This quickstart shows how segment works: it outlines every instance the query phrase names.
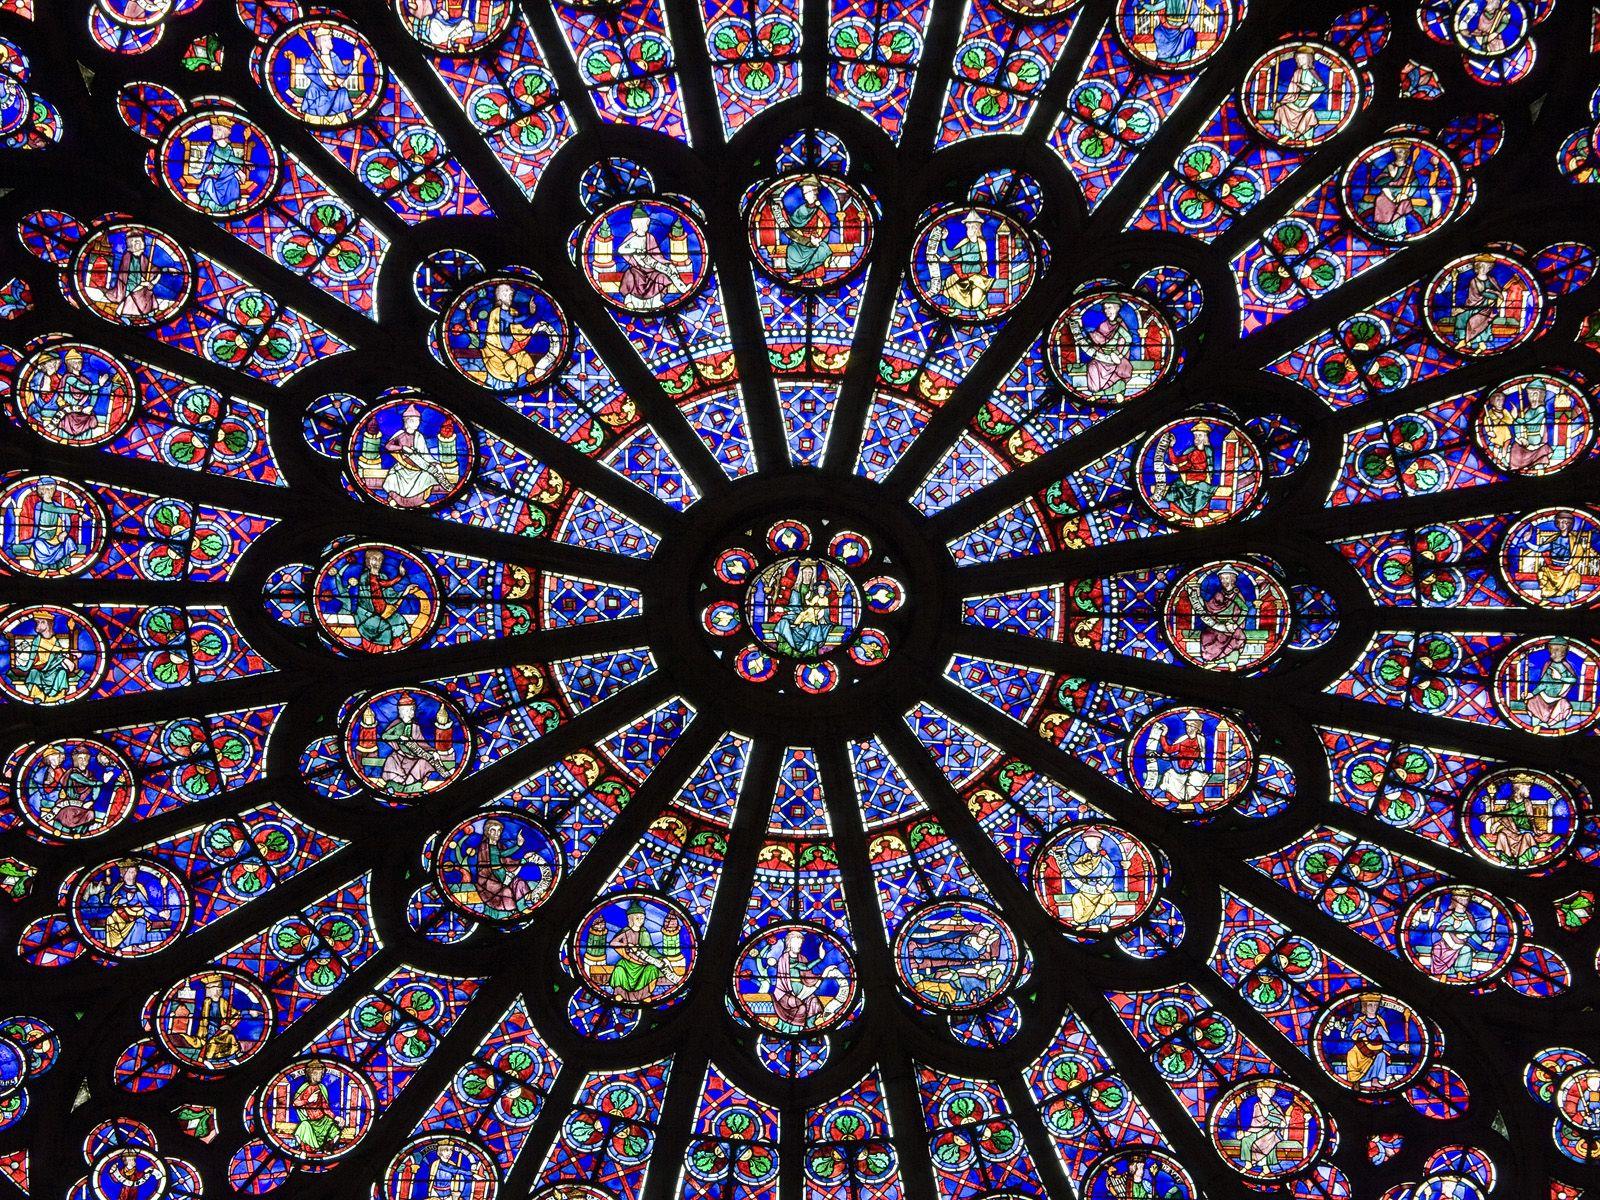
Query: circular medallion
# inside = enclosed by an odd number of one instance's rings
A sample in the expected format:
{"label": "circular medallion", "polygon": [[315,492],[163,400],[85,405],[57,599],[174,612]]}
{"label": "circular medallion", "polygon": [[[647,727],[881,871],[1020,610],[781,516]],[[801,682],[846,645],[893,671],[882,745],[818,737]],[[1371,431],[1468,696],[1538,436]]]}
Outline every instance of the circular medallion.
{"label": "circular medallion", "polygon": [[1414,898],[1405,910],[1400,923],[1400,945],[1412,965],[1438,982],[1456,985],[1474,985],[1495,977],[1510,961],[1518,947],[1519,936],[1517,923],[1503,902],[1483,889],[1459,885],[1442,885]]}
{"label": "circular medallion", "polygon": [[280,159],[269,135],[254,121],[231,110],[215,109],[187,114],[169,128],[157,153],[163,183],[180,202],[197,212],[218,219],[234,218],[253,211],[272,197],[279,187]]}
{"label": "circular medallion", "polygon": [[[897,558],[851,524],[820,514],[815,527],[791,518],[754,520],[731,535],[735,546],[717,555],[701,586],[697,614],[712,656],[746,683],[771,686],[769,696],[821,696],[846,690],[889,662],[906,627],[905,618],[894,615],[904,604],[905,590],[894,576],[871,572],[901,567]],[[884,616],[881,627],[861,624],[865,610]],[[740,639],[733,650],[723,639]]]}
{"label": "circular medallion", "polygon": [[1529,268],[1501,253],[1481,253],[1460,258],[1445,266],[1428,285],[1425,302],[1432,334],[1449,349],[1473,357],[1500,353],[1526,341],[1539,327],[1544,307],[1544,290]]}
{"label": "circular medallion", "polygon": [[106,648],[99,632],[78,611],[51,606],[36,606],[12,610],[0,619],[0,690],[12,698],[26,703],[51,706],[67,704],[86,697],[97,686],[106,666]]}
{"label": "circular medallion", "polygon": [[102,506],[88,490],[67,479],[46,475],[19,477],[0,489],[0,565],[9,571],[38,578],[60,578],[77,574],[99,559],[105,543],[106,521]]}
{"label": "circular medallion", "polygon": [[734,667],[740,677],[751,683],[762,683],[774,678],[778,672],[778,664],[767,652],[755,646],[748,646],[736,656]]}
{"label": "circular medallion", "polygon": [[440,323],[442,349],[451,365],[470,381],[494,391],[518,391],[536,387],[551,378],[565,361],[570,345],[570,332],[564,313],[544,289],[521,277],[497,277],[471,286],[450,305]]}
{"label": "circular medallion", "polygon": [[1267,1182],[1298,1174],[1320,1155],[1326,1131],[1325,1119],[1314,1100],[1299,1087],[1281,1078],[1255,1077],[1232,1086],[1220,1097],[1210,1115],[1209,1130],[1213,1145],[1225,1162],[1248,1181]]}
{"label": "circular medallion", "polygon": [[142,224],[119,222],[94,231],[80,243],[74,254],[71,270],[72,290],[79,301],[96,315],[112,323],[138,328],[159,326],[177,315],[189,302],[193,271],[186,251],[168,235]]}
{"label": "circular medallion", "polygon": [[395,0],[396,12],[408,32],[421,44],[431,50],[446,54],[466,54],[480,49],[501,38],[515,14],[513,0]]}
{"label": "circular medallion", "polygon": [[816,1035],[838,1024],[850,1011],[857,992],[857,975],[852,956],[841,940],[823,928],[789,923],[764,929],[747,938],[737,953],[733,976],[733,1002],[739,1013],[752,1024],[767,1031],[792,1035]]}
{"label": "circular medallion", "polygon": [[296,1161],[311,1163],[331,1161],[349,1152],[366,1136],[376,1116],[376,1101],[371,1083],[354,1068],[336,1059],[309,1058],[293,1061],[274,1075],[262,1089],[258,1105],[260,1131],[275,1148]]}
{"label": "circular medallion", "polygon": [[839,667],[833,662],[802,662],[794,668],[793,674],[796,684],[802,692],[812,695],[821,695],[836,687],[841,677]]}
{"label": "circular medallion", "polygon": [[662,1004],[676,997],[687,985],[698,955],[697,936],[692,921],[676,903],[648,893],[624,893],[608,896],[592,909],[575,929],[569,951],[584,984],[615,1004],[637,1006]]}
{"label": "circular medallion", "polygon": [[363,701],[352,714],[344,730],[344,752],[349,767],[365,785],[394,799],[412,799],[442,790],[461,777],[472,762],[473,732],[458,707],[445,697],[427,688],[413,687],[385,690]]}
{"label": "circular medallion", "polygon": [[350,431],[345,464],[351,478],[367,497],[396,509],[432,509],[445,504],[458,495],[472,478],[477,452],[473,433],[451,411],[418,395],[384,402],[367,411]]}
{"label": "circular medallion", "polygon": [[1510,527],[1503,540],[1500,553],[1501,570],[1510,589],[1523,600],[1538,607],[1557,609],[1583,607],[1594,603],[1600,588],[1600,522],[1588,511],[1564,507],[1543,509],[1527,514]]}
{"label": "circular medallion", "polygon": [[1527,38],[1532,23],[1528,8],[1517,0],[1456,0],[1449,17],[1452,40],[1463,53],[1474,57],[1490,59],[1503,57],[1519,48]]}
{"label": "circular medallion", "polygon": [[847,653],[851,660],[861,666],[870,667],[879,665],[888,660],[892,645],[887,635],[880,630],[869,628],[862,630],[855,643],[848,647]]}
{"label": "circular medallion", "polygon": [[1218,811],[1238,802],[1254,777],[1255,753],[1252,739],[1237,721],[1207,709],[1186,706],[1170,709],[1147,718],[1135,731],[1128,744],[1128,774],[1143,796],[1170,812],[1196,814]]}
{"label": "circular medallion", "polygon": [[207,968],[177,981],[160,998],[153,1014],[152,1027],[164,1047],[178,1061],[203,1072],[223,1071],[241,1064],[253,1057],[264,1045],[274,1030],[273,1003],[256,980],[231,971]]}
{"label": "circular medallion", "polygon": [[1531,870],[1549,866],[1562,858],[1576,836],[1580,815],[1568,785],[1549,774],[1524,768],[1498,771],[1480,780],[1462,803],[1461,834],[1474,852],[1485,861],[1511,869]]}
{"label": "circular medallion", "polygon": [[745,596],[745,618],[753,634],[767,650],[802,662],[819,659],[854,637],[860,622],[861,602],[855,583],[843,569],[822,558],[792,557],[777,560],[760,571],[751,582]]}
{"label": "circular medallion", "polygon": [[440,839],[435,855],[435,873],[440,889],[453,904],[474,917],[497,922],[514,922],[526,919],[549,898],[559,884],[564,867],[560,847],[538,823],[515,811],[495,809],[474,814],[459,823]]}
{"label": "circular medallion", "polygon": [[1197,1194],[1191,1175],[1173,1157],[1161,1151],[1141,1148],[1117,1152],[1101,1157],[1085,1177],[1081,1191],[1082,1200],[1129,1200],[1136,1197],[1148,1197],[1152,1200],[1196,1200]]}
{"label": "circular medallion", "polygon": [[1439,229],[1454,216],[1463,194],[1462,176],[1455,162],[1443,149],[1415,137],[1396,137],[1381,141],[1358,154],[1346,169],[1341,184],[1343,203],[1348,216],[1358,229],[1372,237],[1397,244],[1420,240]]}
{"label": "circular medallion", "polygon": [[583,238],[581,264],[591,286],[605,301],[625,312],[641,314],[662,313],[679,305],[698,291],[711,269],[706,236],[698,220],[683,207],[656,199],[636,199],[619,203],[597,214],[591,221]]}
{"label": "circular medallion", "polygon": [[275,101],[294,118],[310,126],[320,128],[339,128],[361,120],[379,103],[388,81],[387,71],[370,43],[355,29],[341,21],[323,17],[314,17],[287,25],[270,44],[265,55],[262,76]]}
{"label": "circular medallion", "polygon": [[1596,717],[1596,695],[1600,688],[1600,653],[1587,643],[1555,636],[1530,638],[1519,643],[1501,660],[1494,677],[1494,700],[1501,713],[1514,727],[1539,736],[1559,736],[1579,732],[1593,724]]}
{"label": "circular medallion", "polygon": [[478,1145],[459,1137],[438,1134],[415,1139],[402,1148],[389,1163],[382,1180],[383,1200],[494,1200],[499,1184],[499,1174],[487,1152]]}
{"label": "circular medallion", "polygon": [[1082,936],[1115,934],[1139,922],[1157,900],[1161,873],[1152,852],[1140,839],[1115,825],[1093,822],[1066,827],[1054,835],[1037,852],[1031,870],[1032,888],[1040,904],[1053,919],[1071,932]]}
{"label": "circular medallion", "polygon": [[1364,98],[1361,77],[1355,65],[1341,52],[1320,42],[1294,41],[1278,45],[1261,56],[1247,71],[1240,92],[1240,110],[1247,123],[1267,141],[1297,150],[1320,145],[1344,130],[1360,109]]}
{"label": "circular medallion", "polygon": [[1118,0],[1115,13],[1116,31],[1124,47],[1138,61],[1159,71],[1192,71],[1215,55],[1231,32],[1234,19],[1232,0],[1184,0],[1179,4],[1166,0]]}
{"label": "circular medallion", "polygon": [[94,1200],[161,1200],[170,1195],[170,1174],[167,1162],[150,1147],[137,1145],[120,1145],[95,1160],[89,1174],[90,1191]]}
{"label": "circular medallion", "polygon": [[776,521],[767,531],[766,538],[767,546],[772,552],[782,554],[791,554],[806,550],[810,547],[812,536],[809,527],[802,522],[790,519]]}
{"label": "circular medallion", "polygon": [[1576,1128],[1591,1134],[1600,1132],[1600,1069],[1591,1066],[1572,1071],[1561,1079],[1555,1089],[1553,1099],[1564,1120]]}
{"label": "circular medallion", "polygon": [[402,650],[421,642],[431,630],[439,612],[439,581],[418,555],[393,546],[360,543],[336,554],[319,570],[314,587],[314,613],[323,631],[337,644],[354,651],[377,654]]}
{"label": "circular medallion", "polygon": [[834,535],[828,541],[828,554],[846,567],[857,567],[868,561],[872,555],[872,547],[870,542],[865,536],[846,529]]}
{"label": "circular medallion", "polygon": [[1594,430],[1588,396],[1564,378],[1546,373],[1515,376],[1490,392],[1476,418],[1476,441],[1497,468],[1517,475],[1540,476],[1556,473],[1587,451]]}
{"label": "circular medallion", "polygon": [[722,582],[733,585],[742,584],[755,570],[758,564],[756,556],[746,549],[737,547],[725,551],[717,557],[714,568],[715,574]]}
{"label": "circular medallion", "polygon": [[1175,357],[1175,334],[1169,321],[1152,303],[1130,292],[1097,292],[1075,298],[1056,320],[1045,342],[1050,368],[1063,387],[1078,397],[1118,405],[1148,392],[1160,381]]}
{"label": "circular medallion", "polygon": [[739,605],[729,600],[720,600],[707,605],[702,611],[702,625],[709,632],[719,636],[732,636],[743,630],[743,618]]}
{"label": "circular medallion", "polygon": [[50,1070],[57,1060],[61,1049],[61,1042],[49,1026],[36,1018],[24,1016],[14,1016],[0,1023],[0,1035],[21,1052],[27,1073],[35,1076]]}
{"label": "circular medallion", "polygon": [[91,738],[67,738],[43,744],[31,751],[18,767],[14,787],[14,802],[28,822],[42,833],[52,838],[77,839],[95,837],[117,826],[132,812],[138,792],[133,774],[125,758],[105,742]]}
{"label": "circular medallion", "polygon": [[911,255],[910,280],[921,301],[942,315],[956,321],[981,322],[994,320],[1013,309],[1029,293],[1037,267],[1033,243],[1025,227],[1010,215],[991,208],[968,206],[945,209],[927,222],[917,236]]}
{"label": "circular medallion", "polygon": [[140,395],[131,371],[108,353],[82,343],[64,342],[39,351],[26,360],[17,373],[17,402],[22,417],[36,433],[59,444],[80,447],[99,446],[120,434],[133,419]]}
{"label": "circular medallion", "polygon": [[899,982],[922,1005],[938,1013],[957,1014],[980,1010],[1009,990],[1021,973],[1022,962],[1016,938],[1004,920],[989,907],[965,900],[939,900],[927,904],[907,917],[893,938],[893,958]]}
{"label": "circular medallion", "polygon": [[1275,656],[1287,639],[1291,625],[1288,596],[1282,584],[1264,570],[1247,563],[1235,561],[1210,564],[1192,570],[1175,582],[1165,604],[1164,622],[1167,635],[1176,652],[1191,664],[1210,670],[1237,672],[1259,669]]}
{"label": "circular medallion", "polygon": [[833,175],[814,173],[785,176],[766,184],[749,204],[747,223],[750,251],[761,268],[790,286],[814,289],[829,289],[854,273],[870,253],[874,231],[874,217],[866,201],[854,187]]}
{"label": "circular medallion", "polygon": [[1431,1040],[1425,1021],[1413,1007],[1399,998],[1375,991],[1359,991],[1340,996],[1320,1011],[1312,1036],[1317,1063],[1330,1078],[1345,1087],[1363,1094],[1394,1093],[1410,1085],[1428,1068]]}
{"label": "circular medallion", "polygon": [[905,591],[899,581],[887,576],[880,576],[867,580],[862,589],[868,608],[875,613],[886,614],[896,612],[905,601]]}
{"label": "circular medallion", "polygon": [[121,960],[148,956],[167,948],[184,933],[189,916],[190,900],[186,885],[169,867],[147,860],[124,858],[103,863],[80,876],[72,892],[68,906],[74,924],[86,943],[96,952]]}
{"label": "circular medallion", "polygon": [[1240,428],[1218,417],[1196,416],[1169,422],[1150,436],[1139,453],[1136,480],[1141,497],[1157,516],[1175,526],[1194,528],[1227,522],[1248,511],[1260,496],[1264,476],[1262,460],[1253,440]]}
{"label": "circular medallion", "polygon": [[[704,1127],[697,1127],[696,1132],[706,1134],[690,1143],[683,1170],[688,1177],[712,1186],[706,1189],[694,1188],[689,1194],[709,1196],[721,1194],[720,1184],[727,1180],[733,1182],[739,1195],[774,1196],[780,1167],[775,1144],[778,1134],[776,1120],[740,1096],[718,1107],[712,1120]],[[771,1182],[773,1190],[758,1185]]]}

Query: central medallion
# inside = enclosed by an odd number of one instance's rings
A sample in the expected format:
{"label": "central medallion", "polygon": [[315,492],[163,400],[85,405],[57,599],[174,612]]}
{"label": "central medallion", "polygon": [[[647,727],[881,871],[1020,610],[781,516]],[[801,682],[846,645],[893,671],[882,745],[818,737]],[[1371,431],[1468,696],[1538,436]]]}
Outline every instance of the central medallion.
{"label": "central medallion", "polygon": [[853,639],[860,625],[861,599],[856,585],[847,572],[828,559],[808,556],[793,556],[774,561],[762,569],[751,582],[745,596],[744,613],[748,627],[761,645],[779,655],[803,661],[820,659]]}
{"label": "central medallion", "polygon": [[894,638],[881,620],[899,611],[906,595],[892,565],[865,534],[782,518],[764,529],[748,529],[745,537],[722,550],[713,563],[700,619],[717,652],[743,680],[786,690],[791,686],[813,696],[828,692],[889,660]]}

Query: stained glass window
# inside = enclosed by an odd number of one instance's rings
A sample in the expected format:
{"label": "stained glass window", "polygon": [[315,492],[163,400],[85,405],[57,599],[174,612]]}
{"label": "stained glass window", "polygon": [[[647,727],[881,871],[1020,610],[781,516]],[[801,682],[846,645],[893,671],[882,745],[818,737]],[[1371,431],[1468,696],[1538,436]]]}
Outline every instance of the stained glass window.
{"label": "stained glass window", "polygon": [[1600,490],[1595,405],[1600,396],[1600,17],[1576,0],[121,0],[0,0],[0,1198],[511,1200],[1564,1200],[1600,1193],[1600,811]]}

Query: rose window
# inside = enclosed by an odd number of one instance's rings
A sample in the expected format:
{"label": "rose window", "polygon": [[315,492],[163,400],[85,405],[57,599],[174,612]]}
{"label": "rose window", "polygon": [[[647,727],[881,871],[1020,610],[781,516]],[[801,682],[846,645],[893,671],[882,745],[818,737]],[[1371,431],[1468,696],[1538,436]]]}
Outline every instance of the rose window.
{"label": "rose window", "polygon": [[1600,540],[1595,412],[1600,363],[1592,13],[1565,0],[1423,0],[1412,6],[1170,0],[0,0],[0,935],[0,1194],[87,1200],[254,1196],[480,1200],[1487,1200],[1600,1192],[1599,902]]}

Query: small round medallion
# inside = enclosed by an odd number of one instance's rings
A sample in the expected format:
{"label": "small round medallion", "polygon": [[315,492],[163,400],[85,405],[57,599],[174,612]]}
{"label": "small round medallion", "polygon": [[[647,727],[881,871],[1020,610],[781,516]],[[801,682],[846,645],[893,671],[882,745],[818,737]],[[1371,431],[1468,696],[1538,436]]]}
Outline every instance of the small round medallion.
{"label": "small round medallion", "polygon": [[451,902],[474,917],[502,923],[526,919],[549,898],[560,881],[564,864],[559,846],[541,826],[525,816],[509,810],[490,810],[467,818],[441,837],[436,853],[435,870],[439,885]]}
{"label": "small round medallion", "polygon": [[1480,888],[1445,884],[1416,897],[1406,908],[1400,923],[1400,944],[1412,965],[1441,983],[1472,986],[1494,977],[1507,965],[1517,948],[1519,939],[1518,924],[1502,901]]}
{"label": "small round medallion", "polygon": [[812,173],[785,176],[768,183],[749,203],[747,228],[751,253],[762,269],[791,286],[815,289],[831,288],[855,272],[870,254],[875,224],[871,209],[856,188],[835,176]]}
{"label": "small round medallion", "polygon": [[1419,138],[1404,136],[1384,140],[1359,153],[1346,169],[1342,182],[1343,203],[1350,220],[1363,232],[1382,241],[1399,244],[1421,240],[1439,229],[1454,216],[1463,195],[1461,172],[1452,158],[1442,149]]}
{"label": "small round medallion", "polygon": [[493,391],[522,391],[546,382],[565,360],[571,342],[565,314],[545,290],[525,278],[505,276],[472,285],[453,302],[440,321],[440,341],[449,363],[469,380]]}
{"label": "small round medallion", "polygon": [[1325,1118],[1313,1099],[1298,1086],[1279,1078],[1257,1077],[1234,1085],[1218,1100],[1210,1116],[1209,1127],[1213,1145],[1225,1162],[1248,1181],[1268,1182],[1300,1173],[1320,1155],[1326,1131]]}
{"label": "small round medallion", "polygon": [[1196,568],[1176,581],[1167,599],[1164,617],[1167,634],[1178,654],[1191,664],[1210,670],[1237,672],[1259,669],[1275,656],[1287,640],[1291,624],[1288,595],[1282,584],[1264,570],[1251,564],[1236,561],[1215,563]]}
{"label": "small round medallion", "polygon": [[62,445],[88,447],[101,445],[120,434],[134,418],[140,394],[131,371],[110,354],[83,343],[63,342],[41,350],[27,359],[17,373],[17,400],[22,417],[37,434]]}
{"label": "small round medallion", "polygon": [[1494,702],[1512,726],[1538,736],[1561,736],[1586,730],[1596,719],[1597,694],[1600,690],[1600,654],[1590,644],[1556,636],[1530,638],[1516,644],[1497,666],[1494,679]]}
{"label": "small round medallion", "polygon": [[109,861],[82,874],[69,899],[69,911],[80,934],[94,950],[118,960],[145,957],[167,948],[185,932],[191,901],[185,884],[170,868],[149,860],[126,858]]}
{"label": "small round medallion", "polygon": [[1431,1038],[1426,1024],[1418,1012],[1402,999],[1375,991],[1349,992],[1326,1006],[1318,1016],[1312,1036],[1317,1062],[1330,1077],[1348,1089],[1365,1094],[1393,1093],[1411,1085],[1428,1066]]}
{"label": "small round medallion", "polygon": [[45,605],[10,610],[0,621],[0,691],[20,702],[50,706],[69,704],[90,694],[99,682],[106,668],[106,647],[98,630],[77,610]]}
{"label": "small round medallion", "polygon": [[134,810],[138,787],[126,759],[109,745],[97,739],[72,737],[43,744],[30,752],[17,768],[14,790],[15,803],[29,823],[49,838],[80,839],[95,837],[116,827]]}
{"label": "small round medallion", "polygon": [[692,921],[677,904],[649,893],[627,893],[606,897],[587,914],[574,932],[570,949],[571,957],[586,985],[613,1003],[632,1006],[659,1005],[669,1001],[687,986],[698,956],[697,935]]}
{"label": "small round medallion", "polygon": [[391,508],[427,510],[444,505],[460,493],[472,477],[477,455],[475,440],[470,429],[445,407],[417,395],[380,403],[364,414],[350,430],[347,452],[347,470],[364,495]]}
{"label": "small round medallion", "polygon": [[954,207],[933,217],[919,233],[912,250],[910,274],[912,285],[924,303],[945,317],[964,322],[983,322],[999,318],[1019,304],[1031,289],[1036,269],[1036,257],[1031,237],[1021,223],[1006,213],[983,207]]}
{"label": "small round medallion", "polygon": [[1262,137],[1278,145],[1299,150],[1324,143],[1346,128],[1362,106],[1363,90],[1360,73],[1343,53],[1319,42],[1298,41],[1281,44],[1265,53],[1248,69],[1240,94],[1240,109],[1246,120]]}
{"label": "small round medallion", "polygon": [[365,1137],[376,1117],[377,1104],[371,1083],[358,1070],[336,1059],[310,1058],[292,1062],[274,1075],[263,1088],[259,1102],[259,1122],[266,1139],[281,1152],[298,1161],[314,1163],[335,1160],[352,1150]]}
{"label": "small round medallion", "polygon": [[1260,496],[1264,478],[1262,459],[1252,438],[1239,427],[1219,417],[1195,416],[1170,422],[1151,435],[1140,451],[1136,476],[1140,495],[1153,512],[1171,525],[1196,529],[1233,520],[1249,510]]}
{"label": "small round medallion", "polygon": [[1068,391],[1087,400],[1122,404],[1151,390],[1163,377],[1175,357],[1175,334],[1169,320],[1148,300],[1129,292],[1097,292],[1075,298],[1054,322],[1047,341],[1048,360],[1053,374]]}
{"label": "small round medallion", "polygon": [[1207,709],[1183,706],[1155,714],[1142,723],[1129,740],[1128,768],[1132,781],[1142,795],[1171,812],[1194,814],[1218,811],[1239,801],[1254,776],[1255,752],[1251,737],[1237,721]]}
{"label": "small round medallion", "polygon": [[82,304],[98,316],[115,324],[138,328],[159,326],[177,315],[189,302],[193,272],[187,252],[167,234],[137,223],[118,222],[95,231],[76,248],[72,265],[72,290]]}
{"label": "small round medallion", "polygon": [[593,217],[582,243],[582,265],[592,287],[605,301],[625,312],[646,315],[665,312],[683,303],[701,288],[711,268],[706,236],[697,218],[681,206],[660,200],[636,199],[616,204]]}
{"label": "small round medallion", "polygon": [[419,556],[394,546],[362,543],[335,554],[319,571],[314,588],[314,612],[321,627],[337,644],[358,652],[378,654],[403,650],[425,639],[439,614],[439,582]]}
{"label": "small round medallion", "polygon": [[274,1028],[273,1004],[257,981],[232,971],[207,968],[177,981],[161,997],[154,1012],[153,1027],[163,1046],[181,1063],[204,1072],[223,1071],[242,1064],[262,1049]]}
{"label": "small round medallion", "polygon": [[1580,815],[1570,787],[1552,774],[1524,768],[1496,771],[1480,780],[1464,800],[1461,813],[1461,831],[1466,842],[1480,858],[1495,865],[1512,869],[1533,870],[1559,862],[1577,834]]}
{"label": "small round medallion", "polygon": [[324,128],[344,127],[364,119],[379,102],[387,82],[387,72],[368,40],[351,25],[326,17],[314,17],[287,25],[267,48],[262,74],[267,87],[278,104],[293,117],[310,126]]}
{"label": "small round medallion", "polygon": [[857,980],[853,958],[841,940],[822,928],[791,923],[762,930],[748,938],[737,954],[733,977],[733,1001],[739,1012],[750,1022],[767,1031],[795,1035],[816,1035],[834,1026],[848,1014],[856,996]]}
{"label": "small round medallion", "polygon": [[1022,970],[1020,951],[1014,934],[998,913],[973,901],[939,900],[922,907],[905,920],[896,934],[892,948],[898,980],[922,1005],[939,1013],[958,1014],[980,1010],[1009,990]]}
{"label": "small round medallion", "polygon": [[1129,53],[1146,66],[1161,71],[1192,71],[1216,54],[1232,30],[1234,15],[1232,0],[1185,0],[1184,4],[1152,3],[1148,0],[1118,0],[1115,16],[1117,34]]}
{"label": "small round medallion", "polygon": [[216,109],[192,113],[175,122],[167,131],[158,154],[164,183],[170,192],[186,206],[206,216],[227,220],[250,212],[269,200],[278,188],[281,161],[269,135],[251,119],[230,110]]}
{"label": "small round medallion", "polygon": [[0,488],[0,568],[39,578],[61,578],[77,574],[99,559],[105,543],[106,519],[100,503],[87,489],[68,479],[51,476],[23,476]]}
{"label": "small round medallion", "polygon": [[1547,373],[1516,376],[1490,391],[1474,423],[1477,441],[1490,461],[1499,469],[1516,475],[1545,476],[1561,470],[1587,451],[1594,431],[1590,402],[1586,394],[1565,378]]}
{"label": "small round medallion", "polygon": [[471,763],[474,734],[456,704],[428,688],[410,687],[382,691],[360,702],[345,727],[345,756],[350,769],[369,787],[395,800],[410,800],[442,790],[461,777]]}

